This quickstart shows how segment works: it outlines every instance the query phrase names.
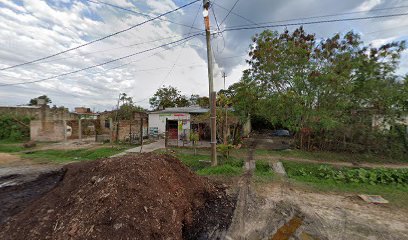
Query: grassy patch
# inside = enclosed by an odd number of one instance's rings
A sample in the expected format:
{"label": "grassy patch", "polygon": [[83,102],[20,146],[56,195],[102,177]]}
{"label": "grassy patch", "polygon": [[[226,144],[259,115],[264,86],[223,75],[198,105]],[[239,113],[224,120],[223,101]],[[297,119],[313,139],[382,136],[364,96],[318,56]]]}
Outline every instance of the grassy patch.
{"label": "grassy patch", "polygon": [[13,140],[9,139],[0,139],[0,144],[22,144],[24,141]]}
{"label": "grassy patch", "polygon": [[23,157],[41,161],[48,161],[60,163],[74,161],[93,160],[101,158],[109,157],[115,154],[122,152],[125,149],[111,148],[98,148],[96,149],[89,149],[67,150],[42,150],[23,155]]}
{"label": "grassy patch", "polygon": [[279,151],[269,150],[256,150],[255,154],[258,156],[268,156],[268,155],[280,157],[287,157],[300,158],[312,160],[325,161],[330,161],[353,162],[360,162],[383,163],[393,163],[408,162],[408,158],[401,156],[400,159],[393,158],[389,158],[381,156],[370,154],[361,154],[345,153],[327,152],[321,151],[311,152],[299,150],[283,150]]}
{"label": "grassy patch", "polygon": [[197,171],[204,168],[209,167],[211,163],[210,160],[210,156],[206,155],[202,155],[182,154],[176,154],[177,157],[186,165],[191,169],[194,171]]}
{"label": "grassy patch", "polygon": [[7,144],[0,144],[0,152],[6,153],[19,152],[25,149],[23,148],[25,147],[19,146],[21,145]]}
{"label": "grassy patch", "polygon": [[[218,155],[218,159],[219,163],[218,166],[214,167],[211,166],[211,161],[210,154],[209,150],[200,149],[197,155],[193,154],[194,150],[188,149],[172,148],[174,149],[170,149],[175,152],[175,156],[180,159],[183,163],[198,174],[201,175],[212,175],[235,176],[240,175],[243,171],[242,169],[245,162],[241,159],[233,157],[226,159]],[[163,152],[162,150],[158,152]]]}
{"label": "grassy patch", "polygon": [[228,164],[223,164],[225,165],[221,165],[214,167],[208,167],[201,169],[197,171],[197,174],[202,175],[217,175],[232,176],[236,176],[242,174],[243,170],[242,167],[232,166]]}
{"label": "grassy patch", "polygon": [[[399,207],[403,207],[407,208],[408,204],[408,185],[406,184],[378,184],[355,182],[347,182],[341,181],[331,178],[323,179],[315,175],[320,172],[319,168],[323,165],[315,164],[296,163],[284,161],[283,163],[288,176],[296,182],[304,185],[309,186],[318,191],[341,192],[345,192],[359,194],[367,194],[380,195],[389,200],[392,205]],[[299,174],[299,171],[305,172],[307,174]],[[343,171],[347,171],[347,169],[343,167]]]}
{"label": "grassy patch", "polygon": [[257,181],[265,182],[273,180],[274,176],[274,174],[270,166],[268,161],[262,160],[257,160],[256,162],[254,174],[256,182]]}

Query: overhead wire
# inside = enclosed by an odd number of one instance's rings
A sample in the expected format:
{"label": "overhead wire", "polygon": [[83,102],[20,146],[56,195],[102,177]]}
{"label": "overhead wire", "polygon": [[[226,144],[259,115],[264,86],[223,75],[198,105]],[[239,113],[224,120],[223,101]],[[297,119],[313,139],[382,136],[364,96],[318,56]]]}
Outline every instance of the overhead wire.
{"label": "overhead wire", "polygon": [[236,0],[234,4],[230,10],[229,10],[227,14],[221,22],[220,25],[222,25],[229,16],[237,4],[238,4],[239,0]]}
{"label": "overhead wire", "polygon": [[11,86],[27,84],[35,83],[49,80],[58,78],[59,77],[65,76],[80,72],[98,67],[122,60],[127,58],[157,49],[165,47],[194,37],[199,35],[201,34],[195,34],[175,41],[164,44],[159,46],[144,50],[134,53],[118,58],[105,62],[87,67],[77,70],[61,74],[54,76],[32,81],[15,83],[1,84],[0,83],[0,87]]}
{"label": "overhead wire", "polygon": [[232,27],[221,30],[221,32],[233,31],[244,30],[250,30],[264,28],[286,27],[288,26],[309,25],[325,23],[341,22],[350,21],[355,21],[373,19],[387,18],[396,17],[407,16],[408,14],[408,13],[399,13],[399,14],[377,15],[378,16],[357,17],[353,18],[333,19],[323,20],[308,22],[287,23],[283,24],[266,25],[252,26],[245,25],[242,27],[236,26],[238,27]]}
{"label": "overhead wire", "polygon": [[[124,45],[119,47],[109,48],[104,49],[85,53],[80,53],[72,55],[67,57],[55,58],[50,59],[45,61],[41,61],[30,64],[32,65],[41,64],[45,63],[54,62],[59,60],[63,60],[72,58],[78,56],[87,56],[99,53],[107,52],[111,51],[125,48],[129,48],[145,44],[157,42],[182,36],[186,36],[191,35],[189,34],[183,34],[179,35],[175,35],[167,37],[157,39],[148,41],[140,42],[128,45]],[[205,31],[201,30],[191,33],[192,34],[194,34],[203,32]]]}
{"label": "overhead wire", "polygon": [[33,60],[18,64],[2,68],[0,68],[0,71],[2,71],[22,66],[37,62],[57,56],[77,49],[84,47],[103,40],[131,30],[142,25],[160,18],[174,12],[178,11],[195,3],[201,0],[195,0],[193,1],[188,3],[174,9],[161,14],[153,18],[144,21],[132,26],[122,30],[118,31],[97,39],[88,42],[77,46],[72,48],[67,49],[54,54],[53,54]]}
{"label": "overhead wire", "polygon": [[[258,24],[250,19],[243,16],[232,11],[229,13],[232,14],[245,20],[252,24],[258,25]],[[217,3],[213,2],[213,6],[214,5],[221,8],[222,9],[226,11],[228,11],[230,10],[221,5]]]}
{"label": "overhead wire", "polygon": [[[116,5],[109,3],[101,1],[93,0],[85,0],[85,1],[93,3],[98,4],[109,6],[113,8],[119,9],[137,15],[145,16],[146,17],[153,18],[156,17],[145,13],[140,12],[130,9]],[[190,27],[190,25],[181,23],[175,22],[174,21],[162,18],[159,18],[159,20],[168,22],[185,27],[191,28]],[[193,27],[193,28],[197,30],[201,30],[201,29]]]}
{"label": "overhead wire", "polygon": [[[288,19],[264,22],[255,22],[247,18],[232,11],[231,10],[231,14],[233,14],[249,22],[251,22],[251,24],[242,25],[230,26],[233,27],[240,27],[256,25],[272,24],[277,23],[288,22],[295,21],[312,19],[319,18],[323,18],[339,16],[350,15],[364,13],[392,10],[399,9],[408,8],[408,5],[404,5],[400,6],[383,8],[378,8],[369,10],[340,13],[321,15],[306,17]],[[227,11],[229,10],[218,3],[214,5],[216,5],[221,8]]]}
{"label": "overhead wire", "polygon": [[[172,72],[173,72],[174,68],[178,61],[182,53],[183,49],[179,52],[179,54],[176,59],[170,70],[167,74],[165,78],[163,80],[158,87],[159,88],[165,83]],[[197,11],[193,21],[190,29],[189,32],[191,32],[196,21],[202,5],[201,3]],[[134,103],[139,103],[144,101],[150,98],[144,98],[146,99],[139,100]]]}
{"label": "overhead wire", "polygon": [[219,35],[221,35],[223,42],[223,48],[220,52],[218,48],[218,43],[217,46],[217,53],[221,53],[220,54],[224,51],[225,47],[225,39],[223,35],[223,33],[221,33],[220,26],[218,23],[218,22],[215,12],[214,8],[212,5],[211,10],[212,12],[216,23],[217,29],[217,30],[219,33]]}

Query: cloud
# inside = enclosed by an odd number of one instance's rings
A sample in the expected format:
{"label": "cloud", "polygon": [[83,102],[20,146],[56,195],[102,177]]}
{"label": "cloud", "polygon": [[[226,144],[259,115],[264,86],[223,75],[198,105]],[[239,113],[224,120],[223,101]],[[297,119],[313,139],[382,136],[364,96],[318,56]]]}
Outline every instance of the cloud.
{"label": "cloud", "polygon": [[369,0],[365,1],[355,9],[358,11],[367,11],[371,10],[375,7],[381,4],[382,2],[382,0]]}
{"label": "cloud", "polygon": [[[172,48],[167,47],[148,52],[82,72],[39,83],[6,87],[0,87],[0,105],[22,104],[34,97],[44,94],[49,95],[55,104],[72,108],[79,105],[95,108],[101,111],[114,108],[119,92],[125,92],[145,107],[149,107],[148,98],[152,96],[157,88],[163,85],[171,85],[179,88],[182,93],[188,96],[194,93],[202,95],[208,95],[207,59],[205,37],[200,35],[185,44]],[[92,3],[84,0],[43,1],[21,0],[18,4],[14,1],[0,1],[0,67],[21,63],[61,51],[127,28],[149,19],[145,16],[134,14],[104,5]],[[180,11],[170,14],[164,18],[195,28],[185,27],[164,21],[156,20],[113,37],[42,62],[0,72],[0,83],[14,83],[41,79],[80,69],[151,48],[182,38],[190,32],[204,27],[200,1]],[[240,1],[220,28],[236,26],[258,22],[267,22],[329,14],[342,13],[365,9],[369,10],[404,5],[402,0],[373,1],[353,0],[299,0],[295,1],[279,0],[255,0],[253,1]],[[227,86],[240,80],[242,71],[247,67],[245,61],[251,37],[263,29],[245,31],[225,32],[221,35],[214,35],[212,41],[215,58],[215,89],[221,89],[223,85],[222,71],[227,73]],[[320,38],[328,37],[335,33],[353,30],[361,33],[366,43],[380,44],[390,40],[401,40],[408,37],[407,17],[365,21],[324,24],[305,26],[306,31],[314,33]],[[152,15],[157,15],[176,8],[187,2],[182,1],[162,0],[137,1],[131,0],[111,0],[106,2]],[[234,5],[235,0],[215,1],[226,9],[213,5],[218,22],[225,18],[227,11]],[[405,8],[340,16],[336,18],[405,12]],[[406,60],[408,55],[405,51],[399,72],[407,72]],[[211,24],[216,30],[216,22],[211,10]],[[274,29],[282,32],[284,27]]]}

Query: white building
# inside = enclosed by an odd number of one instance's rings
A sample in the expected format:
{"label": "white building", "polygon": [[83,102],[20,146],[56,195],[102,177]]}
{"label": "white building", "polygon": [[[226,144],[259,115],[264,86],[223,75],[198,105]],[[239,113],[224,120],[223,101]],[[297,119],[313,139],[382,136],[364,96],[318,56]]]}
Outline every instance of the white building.
{"label": "white building", "polygon": [[[196,106],[190,107],[168,108],[163,110],[151,112],[149,114],[149,135],[160,135],[164,136],[166,129],[166,124],[168,125],[169,139],[180,139],[183,135],[188,137],[193,126],[191,122],[193,116],[208,113],[209,109]],[[201,126],[197,126],[198,130]]]}

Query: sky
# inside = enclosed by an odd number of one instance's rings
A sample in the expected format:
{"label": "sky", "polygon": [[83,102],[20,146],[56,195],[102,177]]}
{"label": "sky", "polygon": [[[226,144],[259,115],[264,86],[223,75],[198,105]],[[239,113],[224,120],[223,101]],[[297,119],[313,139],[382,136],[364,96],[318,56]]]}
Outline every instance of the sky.
{"label": "sky", "polygon": [[[28,103],[30,99],[44,94],[50,97],[55,105],[71,108],[81,106],[88,107],[96,111],[111,110],[115,108],[120,93],[125,93],[141,106],[149,109],[149,99],[159,87],[171,85],[179,89],[183,95],[198,94],[202,96],[208,96],[207,56],[205,36],[201,34],[190,39],[171,45],[161,46],[180,39],[204,29],[201,1],[159,19],[149,22],[122,33],[63,54],[38,62],[0,71],[0,84],[19,83],[44,79],[100,64],[129,55],[135,54],[126,58],[83,71],[36,83],[11,86],[0,86],[0,105],[12,106]],[[75,47],[130,27],[188,3],[192,0],[53,0],[0,0],[0,69],[37,59]],[[222,89],[224,84],[222,73],[226,73],[226,87],[240,80],[243,71],[248,67],[245,62],[252,36],[263,29],[257,29],[217,33],[216,17],[220,29],[249,24],[279,21],[279,24],[294,23],[331,19],[360,17],[404,13],[408,13],[408,0],[239,0],[215,0],[210,15],[213,34],[212,43],[215,62],[214,67],[214,78],[216,91]],[[352,30],[360,34],[365,43],[376,46],[393,41],[408,40],[408,16],[399,17],[308,25],[304,27],[307,32],[316,34],[317,38],[326,38],[338,33],[345,33]],[[398,74],[405,75],[408,71],[408,51],[403,52]],[[324,17],[300,20],[300,18],[344,13],[348,14],[338,16]],[[115,8],[97,1],[118,6],[124,9]],[[283,31],[285,27],[271,28],[277,31]],[[288,26],[289,31],[297,26]],[[235,6],[228,16],[228,10]]]}

